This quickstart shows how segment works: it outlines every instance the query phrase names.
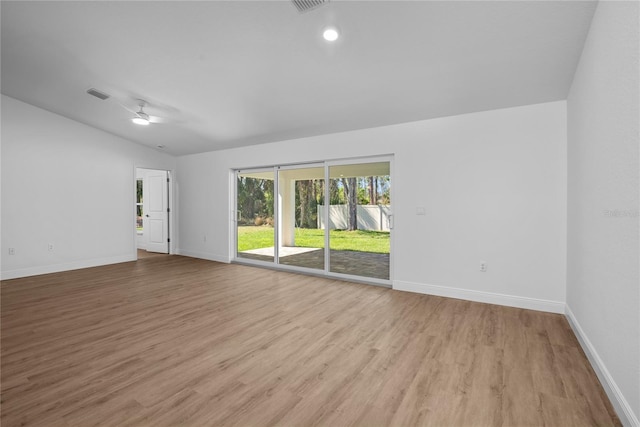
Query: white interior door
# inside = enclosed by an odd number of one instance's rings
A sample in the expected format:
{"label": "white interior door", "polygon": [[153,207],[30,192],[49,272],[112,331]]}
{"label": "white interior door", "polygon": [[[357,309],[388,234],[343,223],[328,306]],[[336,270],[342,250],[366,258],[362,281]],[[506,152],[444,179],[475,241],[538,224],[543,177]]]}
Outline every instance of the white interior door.
{"label": "white interior door", "polygon": [[168,171],[148,170],[145,177],[143,186],[144,196],[143,202],[144,216],[144,233],[146,236],[147,251],[162,253],[169,253],[169,220],[168,197]]}

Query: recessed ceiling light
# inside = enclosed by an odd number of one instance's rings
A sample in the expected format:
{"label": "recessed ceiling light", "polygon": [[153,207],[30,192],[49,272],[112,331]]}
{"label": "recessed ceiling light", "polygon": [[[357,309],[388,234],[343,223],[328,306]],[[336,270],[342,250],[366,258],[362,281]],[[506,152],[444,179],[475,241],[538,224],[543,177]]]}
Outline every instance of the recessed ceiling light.
{"label": "recessed ceiling light", "polygon": [[323,33],[323,37],[326,41],[330,41],[331,42],[336,41],[339,37],[339,33],[337,29],[332,27],[328,28],[326,28]]}

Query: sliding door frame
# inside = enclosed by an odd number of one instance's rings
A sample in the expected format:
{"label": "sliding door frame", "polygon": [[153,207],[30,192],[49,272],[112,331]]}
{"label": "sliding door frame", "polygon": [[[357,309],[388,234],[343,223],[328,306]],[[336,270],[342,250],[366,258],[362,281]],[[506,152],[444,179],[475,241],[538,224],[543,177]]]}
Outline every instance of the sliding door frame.
{"label": "sliding door frame", "polygon": [[[329,205],[326,201],[325,217],[324,220],[326,225],[325,240],[325,266],[326,276],[345,280],[362,282],[387,287],[392,287],[394,277],[393,272],[394,237],[393,226],[390,227],[390,242],[389,265],[389,279],[382,279],[370,277],[347,274],[330,271],[330,253],[329,218]],[[393,155],[378,156],[351,158],[331,160],[325,161],[325,179],[326,183],[325,188],[325,201],[329,200],[329,190],[330,168],[336,166],[389,162],[389,175],[392,183],[393,183],[393,171],[394,159]],[[393,189],[393,184],[389,188],[391,204],[391,216],[393,217],[394,198],[392,193]]]}
{"label": "sliding door frame", "polygon": [[279,217],[277,197],[274,195],[274,255],[273,261],[264,261],[238,257],[238,217],[239,213],[238,208],[238,179],[241,173],[246,172],[260,173],[261,172],[272,172],[274,176],[274,194],[278,188],[278,166],[262,167],[235,169],[231,170],[230,176],[231,194],[230,206],[233,208],[230,210],[231,218],[230,225],[232,229],[230,235],[233,238],[230,246],[231,261],[236,262],[271,268],[278,265],[278,249],[279,245],[278,230],[276,226],[279,222]]}
{"label": "sliding door frame", "polygon": [[[393,155],[383,155],[381,156],[363,157],[312,162],[306,162],[263,167],[240,168],[231,170],[231,210],[232,246],[231,250],[232,256],[230,262],[323,277],[334,278],[349,281],[369,284],[391,288],[394,276],[394,237],[393,224],[390,228],[389,279],[384,279],[334,272],[330,271],[330,229],[329,225],[330,187],[330,167],[335,166],[352,165],[383,162],[389,162],[389,174],[392,183],[389,190],[391,203],[391,224],[394,218],[393,212],[394,200],[393,192],[394,160]],[[325,208],[323,214],[323,220],[325,225],[324,240],[324,269],[315,269],[307,267],[279,264],[279,253],[281,226],[281,218],[279,194],[279,171],[293,170],[315,167],[324,167],[324,192]],[[242,258],[238,257],[237,186],[239,173],[245,172],[266,172],[273,171],[274,175],[274,258],[273,262]]]}

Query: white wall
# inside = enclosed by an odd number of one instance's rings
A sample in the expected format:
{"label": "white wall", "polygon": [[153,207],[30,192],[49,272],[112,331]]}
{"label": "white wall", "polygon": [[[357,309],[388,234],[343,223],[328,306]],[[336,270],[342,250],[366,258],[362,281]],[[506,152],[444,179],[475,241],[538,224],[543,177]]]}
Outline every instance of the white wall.
{"label": "white wall", "polygon": [[568,99],[568,241],[567,314],[624,424],[637,426],[640,413],[640,359],[639,190],[639,83],[638,48],[640,42],[638,32],[639,11],[637,2],[599,2]]}
{"label": "white wall", "polygon": [[[135,166],[155,167],[169,170],[175,168],[175,158],[2,95],[2,155],[1,276],[5,279],[131,260],[136,259],[134,214],[135,196]],[[8,255],[9,248],[15,248],[15,255]],[[48,251],[48,243],[54,244],[54,251]]]}
{"label": "white wall", "polygon": [[[178,176],[180,217],[178,250],[183,254],[227,262],[231,257],[230,210],[230,169],[363,156],[395,154],[392,175],[392,199],[395,213],[394,248],[394,288],[559,312],[564,310],[566,270],[566,102],[555,102],[294,140],[188,156],[178,157]],[[478,268],[481,261],[488,262],[488,271],[482,274]],[[416,207],[425,207],[428,215],[416,216]]]}

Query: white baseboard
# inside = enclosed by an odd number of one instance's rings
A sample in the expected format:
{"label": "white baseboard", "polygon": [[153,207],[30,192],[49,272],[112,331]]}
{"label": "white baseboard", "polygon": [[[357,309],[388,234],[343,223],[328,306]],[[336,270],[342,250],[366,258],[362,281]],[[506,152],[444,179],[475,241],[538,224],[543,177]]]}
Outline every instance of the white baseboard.
{"label": "white baseboard", "polygon": [[636,415],[627,401],[592,344],[567,304],[565,313],[570,325],[578,339],[585,353],[596,373],[619,418],[624,426],[640,427],[640,423]]}
{"label": "white baseboard", "polygon": [[5,280],[60,272],[100,266],[125,262],[136,261],[136,254],[129,254],[120,256],[77,261],[66,263],[34,267],[4,271],[0,272],[0,279]]}
{"label": "white baseboard", "polygon": [[432,285],[401,281],[394,281],[393,288],[395,290],[405,291],[446,297],[472,301],[493,304],[527,309],[562,314],[564,314],[565,306],[563,302],[508,295],[481,291]]}
{"label": "white baseboard", "polygon": [[229,257],[222,256],[204,252],[186,250],[178,248],[175,252],[175,254],[189,257],[196,258],[225,263],[229,264],[230,262]]}

